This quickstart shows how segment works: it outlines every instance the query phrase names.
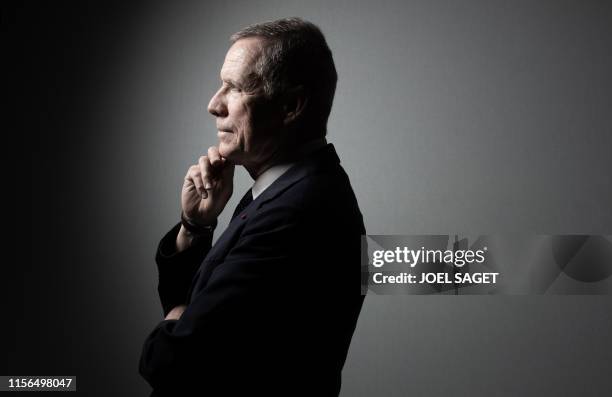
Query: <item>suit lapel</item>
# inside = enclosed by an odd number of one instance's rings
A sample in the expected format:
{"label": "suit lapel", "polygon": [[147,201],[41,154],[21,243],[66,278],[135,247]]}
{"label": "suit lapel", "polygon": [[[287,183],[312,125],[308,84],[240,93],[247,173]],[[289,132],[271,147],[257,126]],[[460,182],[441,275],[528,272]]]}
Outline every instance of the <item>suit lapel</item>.
{"label": "suit lapel", "polygon": [[[222,262],[236,242],[241,233],[245,223],[239,214],[233,219],[206,256],[193,279],[191,287],[188,294],[190,300],[194,290],[198,291],[205,287],[212,272],[217,265]],[[253,206],[253,201],[241,212],[243,213],[247,211]]]}

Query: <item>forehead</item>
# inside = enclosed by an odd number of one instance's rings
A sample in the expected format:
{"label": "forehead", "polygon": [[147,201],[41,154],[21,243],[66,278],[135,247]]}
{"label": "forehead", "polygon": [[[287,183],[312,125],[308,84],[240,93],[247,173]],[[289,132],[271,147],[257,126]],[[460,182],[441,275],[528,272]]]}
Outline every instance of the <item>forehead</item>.
{"label": "forehead", "polygon": [[221,69],[221,79],[232,79],[237,80],[250,74],[263,48],[263,42],[261,38],[253,37],[239,39],[231,46],[226,55],[224,63]]}

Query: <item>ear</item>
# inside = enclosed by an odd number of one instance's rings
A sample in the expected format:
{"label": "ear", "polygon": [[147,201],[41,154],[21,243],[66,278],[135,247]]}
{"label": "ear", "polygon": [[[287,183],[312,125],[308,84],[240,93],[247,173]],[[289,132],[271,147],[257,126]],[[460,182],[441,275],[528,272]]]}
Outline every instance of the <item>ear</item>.
{"label": "ear", "polygon": [[305,91],[304,86],[299,86],[292,89],[286,93],[283,99],[282,109],[283,115],[283,124],[288,125],[292,123],[301,116],[306,108],[308,101]]}

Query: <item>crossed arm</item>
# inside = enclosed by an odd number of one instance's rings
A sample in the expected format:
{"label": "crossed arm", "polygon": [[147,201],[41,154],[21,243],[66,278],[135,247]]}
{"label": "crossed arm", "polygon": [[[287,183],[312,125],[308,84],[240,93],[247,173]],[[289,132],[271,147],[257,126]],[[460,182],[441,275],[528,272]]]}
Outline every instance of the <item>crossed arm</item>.
{"label": "crossed arm", "polygon": [[[278,276],[289,272],[287,265],[297,265],[295,245],[299,238],[293,209],[276,208],[272,211],[262,211],[257,218],[251,219],[234,247],[212,273],[205,287],[198,291],[192,291],[192,298],[189,304],[185,301],[188,288],[195,274],[178,275],[169,272],[173,266],[184,265],[187,274],[198,270],[201,260],[193,267],[188,263],[166,263],[158,257],[158,268],[160,273],[159,290],[166,319],[154,329],[145,342],[140,363],[140,372],[153,387],[164,387],[183,375],[198,359],[194,356],[203,350],[213,355],[228,335],[241,329],[263,326],[265,319],[275,311],[274,305],[280,304],[269,300],[268,292],[279,289]],[[176,254],[172,259],[199,261],[196,251],[205,256],[210,246],[207,241],[201,245]],[[163,254],[164,240],[172,241],[172,233],[169,233],[159,246]]]}

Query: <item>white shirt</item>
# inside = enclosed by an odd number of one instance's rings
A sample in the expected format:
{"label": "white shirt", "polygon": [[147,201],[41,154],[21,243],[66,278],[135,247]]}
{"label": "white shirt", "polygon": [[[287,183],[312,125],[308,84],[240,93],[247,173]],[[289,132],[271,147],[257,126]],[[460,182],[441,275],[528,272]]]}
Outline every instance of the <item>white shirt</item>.
{"label": "white shirt", "polygon": [[254,200],[274,182],[281,176],[290,168],[295,164],[293,162],[288,164],[282,164],[273,166],[269,168],[265,171],[257,178],[252,187],[252,195]]}
{"label": "white shirt", "polygon": [[[255,181],[251,189],[254,200],[270,186],[281,176],[295,164],[293,163],[286,164],[281,164],[270,167],[260,175],[258,177]],[[307,153],[312,152],[328,143],[324,137],[323,139],[319,139],[309,143],[300,148],[300,153]]]}

